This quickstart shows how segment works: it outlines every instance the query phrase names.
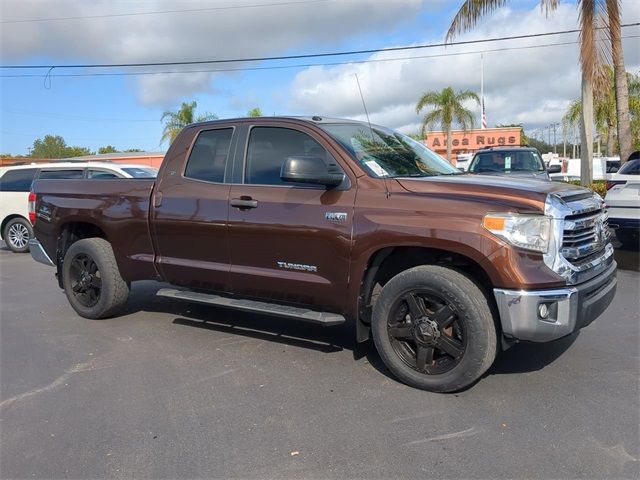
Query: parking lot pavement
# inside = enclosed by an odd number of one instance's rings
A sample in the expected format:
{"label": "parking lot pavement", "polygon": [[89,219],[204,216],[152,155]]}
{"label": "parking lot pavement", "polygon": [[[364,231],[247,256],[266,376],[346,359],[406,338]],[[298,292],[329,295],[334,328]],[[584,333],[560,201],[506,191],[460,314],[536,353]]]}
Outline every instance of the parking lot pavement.
{"label": "parking lot pavement", "polygon": [[620,271],[617,298],[602,317],[579,334],[548,345],[519,345],[504,353],[488,374],[474,387],[458,394],[433,394],[408,388],[392,379],[369,344],[356,348],[347,329],[317,327],[203,306],[177,303],[153,296],[159,285],[151,282],[135,283],[126,315],[96,322],[77,317],[54,282],[52,269],[32,261],[30,257],[0,250],[1,340],[0,469],[1,478],[417,478],[639,478],[639,272]]}

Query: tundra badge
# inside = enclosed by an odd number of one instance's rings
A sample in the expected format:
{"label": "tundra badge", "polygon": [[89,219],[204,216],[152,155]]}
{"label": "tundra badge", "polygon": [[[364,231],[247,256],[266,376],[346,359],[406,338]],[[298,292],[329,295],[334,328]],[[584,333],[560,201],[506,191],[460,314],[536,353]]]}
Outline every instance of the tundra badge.
{"label": "tundra badge", "polygon": [[304,264],[292,263],[281,261],[276,261],[278,267],[284,269],[297,270],[302,271],[317,272],[317,267],[314,265],[308,265]]}

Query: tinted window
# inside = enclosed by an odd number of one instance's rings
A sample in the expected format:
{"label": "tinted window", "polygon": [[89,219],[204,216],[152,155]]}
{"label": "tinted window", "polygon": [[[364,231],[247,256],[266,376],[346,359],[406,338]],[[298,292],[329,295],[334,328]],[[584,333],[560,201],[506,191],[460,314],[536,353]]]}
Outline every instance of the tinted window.
{"label": "tinted window", "polygon": [[120,178],[119,176],[114,173],[105,171],[97,170],[89,170],[88,173],[88,178],[95,179],[109,179]]}
{"label": "tinted window", "polygon": [[477,153],[468,171],[475,173],[498,172],[498,173],[522,171],[533,171],[535,172],[544,170],[544,165],[541,159],[537,153],[533,151],[496,151]]}
{"label": "tinted window", "polygon": [[7,171],[0,179],[0,191],[17,192],[29,192],[36,170],[35,168],[32,169],[27,168],[23,169],[18,169]]}
{"label": "tinted window", "polygon": [[57,170],[42,170],[37,178],[41,179],[80,179],[84,177],[84,169],[59,169]]}
{"label": "tinted window", "polygon": [[640,160],[636,159],[637,160],[632,160],[627,162],[619,169],[617,173],[621,174],[632,175],[640,175]]}
{"label": "tinted window", "polygon": [[122,168],[122,170],[129,174],[134,178],[157,178],[157,170],[153,168],[140,168],[132,167],[130,168]]}
{"label": "tinted window", "polygon": [[223,182],[225,169],[233,130],[229,129],[209,130],[201,132],[198,136],[189,157],[185,171],[185,176],[191,178],[211,182]]}
{"label": "tinted window", "polygon": [[245,183],[265,185],[292,185],[292,183],[282,181],[280,175],[282,166],[287,157],[294,156],[309,156],[320,157],[328,163],[336,163],[329,153],[315,140],[308,135],[302,132],[285,128],[265,127],[256,127],[251,130],[247,155],[245,178]]}

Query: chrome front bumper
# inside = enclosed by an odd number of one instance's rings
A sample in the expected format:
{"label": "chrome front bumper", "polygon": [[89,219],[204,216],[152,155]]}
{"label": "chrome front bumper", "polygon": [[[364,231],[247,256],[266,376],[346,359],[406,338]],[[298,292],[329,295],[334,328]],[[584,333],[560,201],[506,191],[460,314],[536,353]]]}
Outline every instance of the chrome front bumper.
{"label": "chrome front bumper", "polygon": [[[548,290],[515,290],[493,289],[499,311],[503,333],[507,337],[525,341],[546,342],[560,338],[588,325],[604,312],[615,296],[617,282],[616,275],[616,264],[614,261],[605,272],[584,283],[564,288]],[[541,318],[539,309],[544,303],[549,313],[547,318]]]}
{"label": "chrome front bumper", "polygon": [[49,266],[55,266],[54,262],[50,258],[40,243],[37,239],[30,239],[29,242],[30,253],[33,259],[38,262],[42,263]]}

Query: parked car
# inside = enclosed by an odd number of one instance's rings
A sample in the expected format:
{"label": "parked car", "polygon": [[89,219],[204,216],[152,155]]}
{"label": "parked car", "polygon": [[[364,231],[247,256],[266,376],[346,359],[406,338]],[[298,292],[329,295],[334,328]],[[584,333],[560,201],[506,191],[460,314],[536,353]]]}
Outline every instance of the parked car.
{"label": "parked car", "polygon": [[624,184],[629,181],[635,182],[640,181],[640,159],[632,159],[627,162],[621,167],[617,171],[616,173],[612,174],[606,183],[608,191],[615,185]]}
{"label": "parked car", "polygon": [[548,342],[587,326],[607,308],[616,292],[616,265],[609,239],[602,199],[588,190],[563,183],[517,178],[463,174],[421,143],[384,127],[340,119],[266,117],[208,122],[187,126],[172,143],[156,181],[144,179],[103,181],[37,179],[33,186],[36,239],[30,241],[32,258],[55,268],[59,285],[77,313],[87,319],[115,316],[127,302],[131,282],[152,279],[166,281],[176,288],[162,288],[157,294],[172,299],[229,307],[327,326],[347,324],[361,343],[371,335],[383,362],[397,378],[415,387],[438,392],[461,390],[479,379],[493,363],[498,350],[519,341]]}
{"label": "parked car", "polygon": [[485,175],[506,175],[516,177],[530,178],[549,181],[549,173],[555,173],[561,169],[556,166],[552,166],[548,171],[537,149],[529,147],[494,147],[480,150],[476,152],[469,166],[468,171],[470,173]]}
{"label": "parked car", "polygon": [[469,166],[473,158],[473,154],[471,153],[461,153],[457,155],[456,162],[456,166],[459,170],[464,172],[468,171]]}
{"label": "parked car", "polygon": [[634,177],[630,180],[626,180],[622,183],[615,184],[608,191],[605,198],[610,228],[614,229],[616,236],[621,243],[626,248],[638,251],[640,247],[640,177],[629,174],[628,177]]}
{"label": "parked car", "polygon": [[0,167],[0,236],[5,242],[10,250],[21,253],[29,251],[28,242],[33,236],[33,230],[28,214],[28,200],[30,188],[34,178],[46,178],[50,179],[77,178],[105,179],[112,178],[155,178],[157,170],[148,166],[118,164],[105,162],[52,162],[50,163],[30,164]]}

